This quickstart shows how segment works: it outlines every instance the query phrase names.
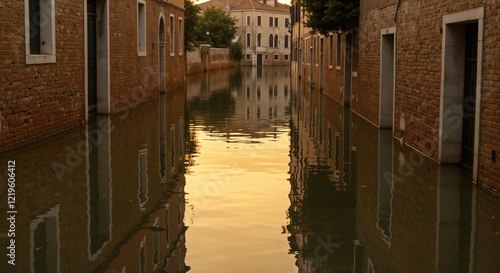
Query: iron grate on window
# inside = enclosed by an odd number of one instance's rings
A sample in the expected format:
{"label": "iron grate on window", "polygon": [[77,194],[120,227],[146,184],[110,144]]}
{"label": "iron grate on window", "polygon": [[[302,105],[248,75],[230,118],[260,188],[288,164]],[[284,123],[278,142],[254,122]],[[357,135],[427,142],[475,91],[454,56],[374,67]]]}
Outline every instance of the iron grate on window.
{"label": "iron grate on window", "polygon": [[91,15],[96,15],[96,0],[88,0],[87,3],[87,13]]}

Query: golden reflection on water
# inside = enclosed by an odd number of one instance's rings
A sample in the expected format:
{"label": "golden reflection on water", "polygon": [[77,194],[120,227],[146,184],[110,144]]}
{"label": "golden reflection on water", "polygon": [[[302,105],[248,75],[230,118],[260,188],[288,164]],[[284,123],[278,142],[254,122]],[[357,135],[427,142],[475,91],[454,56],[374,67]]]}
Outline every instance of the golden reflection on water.
{"label": "golden reflection on water", "polygon": [[[252,76],[257,71],[247,70],[242,73],[243,79],[235,85],[233,80],[229,83],[232,87],[207,90],[202,90],[198,96],[191,93],[201,89],[188,89],[187,115],[190,120],[190,137],[195,140],[196,149],[186,175],[186,206],[185,223],[190,226],[187,235],[187,251],[186,263],[196,272],[296,272],[294,256],[288,254],[289,247],[287,237],[283,230],[287,224],[286,211],[290,203],[288,196],[290,189],[288,170],[290,143],[288,121],[284,111],[289,100],[283,95],[289,77],[278,76],[275,82],[270,83],[274,72],[285,76],[285,69],[264,72],[263,79],[252,82]],[[221,119],[209,119],[216,114],[207,113],[205,109],[221,109],[230,104],[234,104],[234,110],[229,109]],[[258,107],[266,108],[266,115],[256,116]],[[259,89],[265,90],[257,101],[257,87],[260,83]],[[274,84],[279,88],[274,100],[268,96],[274,96]],[[231,77],[230,71],[228,74],[217,74],[216,77]],[[252,86],[248,96],[246,86]],[[246,108],[250,112],[253,116],[246,116]],[[273,91],[268,93],[268,85],[272,86]],[[270,113],[278,108],[276,115]],[[212,81],[220,84],[225,81]]]}

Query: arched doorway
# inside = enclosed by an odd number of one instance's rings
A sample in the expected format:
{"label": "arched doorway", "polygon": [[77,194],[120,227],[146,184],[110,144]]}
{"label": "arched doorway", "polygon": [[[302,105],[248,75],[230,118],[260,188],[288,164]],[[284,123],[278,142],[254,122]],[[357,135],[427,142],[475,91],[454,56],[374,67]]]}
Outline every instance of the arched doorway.
{"label": "arched doorway", "polygon": [[159,85],[160,93],[164,93],[165,91],[165,47],[166,43],[165,26],[163,17],[160,18],[159,27],[159,79]]}

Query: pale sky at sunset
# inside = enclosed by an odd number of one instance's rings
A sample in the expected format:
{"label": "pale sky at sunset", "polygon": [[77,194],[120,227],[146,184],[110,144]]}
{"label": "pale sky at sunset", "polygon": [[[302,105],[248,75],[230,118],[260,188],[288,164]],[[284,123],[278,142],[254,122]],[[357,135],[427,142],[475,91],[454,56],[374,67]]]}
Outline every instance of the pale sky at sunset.
{"label": "pale sky at sunset", "polygon": [[[278,0],[278,2],[285,4],[290,4],[290,1],[288,0]],[[200,3],[208,1],[209,0],[195,0],[195,3]]]}

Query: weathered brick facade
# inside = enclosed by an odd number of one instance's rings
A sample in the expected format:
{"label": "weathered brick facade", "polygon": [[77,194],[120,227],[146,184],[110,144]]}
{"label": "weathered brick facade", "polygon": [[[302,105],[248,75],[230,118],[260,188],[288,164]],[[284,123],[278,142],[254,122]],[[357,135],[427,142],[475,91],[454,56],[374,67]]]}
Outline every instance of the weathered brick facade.
{"label": "weathered brick facade", "polygon": [[72,1],[63,0],[56,3],[55,15],[59,23],[55,25],[57,58],[57,63],[25,65],[25,24],[24,1],[8,1],[0,2],[0,58],[0,151],[18,144],[29,142],[40,136],[52,134],[60,130],[77,124],[85,119],[84,106],[84,41],[83,18],[84,4]]}
{"label": "weathered brick facade", "polygon": [[[355,99],[352,103],[352,109],[374,123],[379,125],[379,113],[381,57],[381,30],[395,26],[395,51],[396,55],[395,70],[395,88],[394,135],[398,138],[404,138],[405,142],[436,161],[442,161],[439,154],[440,138],[440,121],[446,123],[454,117],[462,118],[461,112],[448,116],[446,110],[440,110],[442,99],[443,55],[443,42],[445,33],[443,20],[445,16],[484,7],[484,30],[483,43],[479,45],[478,58],[482,60],[482,74],[477,74],[482,85],[477,87],[477,98],[482,98],[475,113],[479,116],[479,149],[479,157],[475,180],[500,190],[500,169],[491,156],[500,149],[498,124],[500,123],[497,112],[500,97],[498,91],[500,84],[499,56],[500,52],[495,42],[500,36],[499,22],[500,18],[498,11],[500,4],[493,1],[427,1],[423,3],[419,1],[403,1],[397,13],[397,21],[394,20],[397,8],[397,1],[388,1],[378,6],[373,6],[372,1],[362,1],[361,7],[359,45],[360,58],[358,78],[353,79],[353,92]],[[441,131],[441,137],[446,139],[446,131]]]}
{"label": "weathered brick facade", "polygon": [[[25,7],[25,1],[3,1],[0,5],[0,88],[0,152],[58,132],[86,121],[88,117],[87,98],[87,61],[88,56],[87,39],[87,8],[86,1],[81,3],[65,0],[47,1],[54,6],[48,8],[41,6],[41,13],[52,14],[49,8],[53,9],[54,26],[52,33],[55,43],[53,55],[48,53],[50,61],[31,61],[30,42],[24,39],[31,29],[26,30],[25,23],[29,9]],[[107,82],[104,95],[110,103],[96,112],[107,114],[119,111],[158,95],[160,91],[160,41],[159,37],[161,17],[164,24],[163,30],[165,41],[165,85],[164,90],[169,91],[183,85],[185,77],[185,62],[183,30],[184,18],[183,1],[139,0],[118,1],[100,0],[106,8],[107,18],[101,20],[107,29],[107,44],[103,52],[107,59],[108,76],[103,72],[98,72],[98,85],[101,81],[99,77],[104,77]],[[145,5],[145,48],[143,54],[138,54],[138,2]],[[170,52],[171,37],[173,37],[173,51]],[[41,28],[47,26],[41,23]]]}
{"label": "weathered brick facade", "polygon": [[[360,3],[359,29],[353,31],[351,40],[342,35],[341,50],[341,65],[336,72],[335,53],[331,70],[329,56],[337,49],[337,44],[330,48],[330,37],[312,35],[303,25],[304,17],[293,25],[292,72],[301,78],[303,84],[310,85],[311,80],[318,90],[320,79],[318,60],[320,39],[324,38],[323,71],[323,92],[344,104],[350,104],[352,110],[378,126],[393,129],[394,136],[434,160],[443,163],[459,163],[464,157],[461,147],[465,140],[461,131],[466,122],[468,108],[476,109],[476,118],[471,130],[475,135],[472,147],[471,167],[474,181],[484,184],[497,194],[500,187],[500,169],[496,159],[500,146],[498,107],[500,100],[498,90],[500,86],[500,50],[497,45],[500,35],[500,4],[495,1],[450,1],[401,1],[393,0],[373,1],[367,0]],[[465,47],[465,30],[455,30],[477,22],[478,37],[477,66],[476,95],[478,101],[475,106],[467,101],[470,97],[458,94],[464,89],[464,72],[457,72],[459,65],[453,64],[459,56],[466,55],[456,48]],[[346,48],[350,40],[352,44],[352,77],[346,77],[345,60]],[[346,83],[345,78],[351,79],[352,92],[349,98]],[[391,81],[393,81],[393,91],[382,93]],[[463,39],[462,46],[452,46],[454,40]],[[392,69],[382,68],[385,63],[395,62]],[[311,51],[314,63],[310,64]],[[387,81],[382,78],[392,74]],[[458,85],[455,80],[463,81]],[[296,6],[296,0],[291,5]],[[392,44],[386,47],[388,41]]]}

